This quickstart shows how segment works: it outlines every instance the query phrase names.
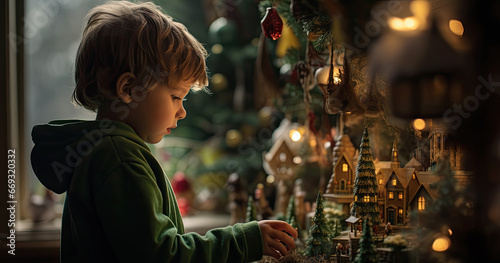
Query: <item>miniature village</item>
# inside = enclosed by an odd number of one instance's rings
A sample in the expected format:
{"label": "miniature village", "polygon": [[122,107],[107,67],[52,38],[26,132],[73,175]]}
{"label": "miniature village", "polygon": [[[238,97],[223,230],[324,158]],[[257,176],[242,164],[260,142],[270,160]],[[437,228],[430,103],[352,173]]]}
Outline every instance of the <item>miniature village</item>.
{"label": "miniature village", "polygon": [[[355,1],[290,0],[272,1],[259,1],[261,36],[256,40],[257,54],[252,74],[241,79],[254,81],[252,91],[239,97],[226,90],[231,77],[225,67],[213,68],[213,88],[218,98],[227,99],[233,106],[225,116],[247,116],[238,107],[245,104],[258,112],[256,120],[226,124],[220,137],[213,136],[205,146],[196,148],[202,155],[203,170],[198,180],[213,187],[224,181],[231,224],[253,220],[276,219],[285,220],[297,229],[296,249],[280,260],[265,257],[259,262],[473,262],[500,259],[497,252],[500,223],[498,165],[494,160],[498,150],[498,95],[494,92],[499,85],[488,72],[473,67],[484,63],[473,51],[480,53],[470,34],[463,28],[476,21],[456,11],[473,3],[468,1]],[[224,56],[237,67],[243,67],[233,48],[236,40],[225,36],[238,36],[238,17],[232,13],[235,9],[227,9],[227,14],[211,24],[209,34],[214,36],[211,46],[217,59]],[[202,207],[216,208],[215,201],[207,202],[211,189],[202,189]],[[213,149],[218,145],[224,145],[227,155]],[[186,165],[196,174],[193,163],[186,161]],[[239,119],[226,117],[224,122]],[[202,111],[207,112],[208,102]]]}

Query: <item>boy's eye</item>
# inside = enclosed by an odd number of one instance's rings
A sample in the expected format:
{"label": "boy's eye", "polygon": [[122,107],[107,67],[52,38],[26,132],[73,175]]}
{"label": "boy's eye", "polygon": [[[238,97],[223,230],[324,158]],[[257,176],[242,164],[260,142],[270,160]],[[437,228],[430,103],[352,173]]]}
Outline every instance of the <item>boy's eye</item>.
{"label": "boy's eye", "polygon": [[[180,97],[173,95],[172,94],[172,98],[174,101],[181,100],[182,100]],[[185,100],[186,99],[183,100],[184,102]]]}

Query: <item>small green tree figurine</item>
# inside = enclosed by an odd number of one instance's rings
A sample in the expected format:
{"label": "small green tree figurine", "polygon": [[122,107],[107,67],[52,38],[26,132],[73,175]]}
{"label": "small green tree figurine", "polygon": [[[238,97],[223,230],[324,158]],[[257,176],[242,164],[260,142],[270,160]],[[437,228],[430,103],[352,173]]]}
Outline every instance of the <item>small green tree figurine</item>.
{"label": "small green tree figurine", "polygon": [[290,224],[292,219],[292,217],[294,217],[296,216],[295,211],[295,203],[294,201],[295,199],[293,195],[290,195],[289,201],[286,213],[285,220],[286,222]]}
{"label": "small green tree figurine", "polygon": [[374,263],[378,262],[377,255],[376,247],[374,242],[372,230],[372,224],[369,216],[363,221],[363,233],[359,243],[360,247],[353,262],[354,263]]}
{"label": "small green tree figurine", "polygon": [[247,207],[246,222],[255,221],[257,220],[256,213],[255,205],[254,204],[253,197],[250,195],[248,198]]}
{"label": "small green tree figurine", "polygon": [[375,169],[373,162],[373,157],[370,148],[370,142],[367,128],[365,127],[360,147],[360,151],[358,159],[358,163],[356,169],[356,178],[355,178],[353,191],[354,197],[354,201],[351,210],[351,215],[357,217],[365,218],[366,217],[371,217],[373,223],[378,224],[380,220],[380,215],[377,200],[377,192],[378,188],[376,180]]}
{"label": "small green tree figurine", "polygon": [[306,256],[314,257],[317,256],[323,256],[326,258],[330,256],[331,252],[332,245],[331,238],[331,230],[327,221],[324,210],[322,196],[320,191],[317,196],[316,203],[316,208],[315,213],[313,219],[314,224],[311,227],[309,231],[311,235],[307,238],[306,245],[306,250],[305,252]]}

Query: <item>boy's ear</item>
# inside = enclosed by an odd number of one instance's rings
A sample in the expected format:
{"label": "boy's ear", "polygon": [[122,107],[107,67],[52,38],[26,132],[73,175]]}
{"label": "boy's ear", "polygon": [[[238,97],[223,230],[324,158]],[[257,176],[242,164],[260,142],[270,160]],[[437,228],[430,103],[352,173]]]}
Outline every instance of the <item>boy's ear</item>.
{"label": "boy's ear", "polygon": [[119,76],[116,82],[116,91],[118,96],[124,103],[128,103],[132,102],[132,91],[133,83],[135,78],[134,74],[130,73],[131,72],[126,72]]}

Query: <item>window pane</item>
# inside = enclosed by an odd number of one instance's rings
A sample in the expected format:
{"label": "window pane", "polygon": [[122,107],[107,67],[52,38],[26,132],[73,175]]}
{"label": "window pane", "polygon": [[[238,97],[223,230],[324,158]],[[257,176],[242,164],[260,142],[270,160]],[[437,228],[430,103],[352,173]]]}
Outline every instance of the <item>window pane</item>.
{"label": "window pane", "polygon": [[[31,129],[35,125],[58,119],[95,119],[95,114],[84,109],[75,107],[70,100],[74,86],[74,62],[81,35],[85,15],[93,6],[106,1],[85,1],[81,0],[73,1],[48,1],[26,0],[25,33],[24,45],[26,49],[25,59],[26,81],[25,103],[26,125],[25,135],[26,139],[26,168],[29,185],[28,194],[33,195],[31,203],[46,196],[46,191],[36,178],[30,166],[29,154],[33,146],[31,139]],[[58,204],[55,211],[60,215],[64,196],[58,196]]]}

